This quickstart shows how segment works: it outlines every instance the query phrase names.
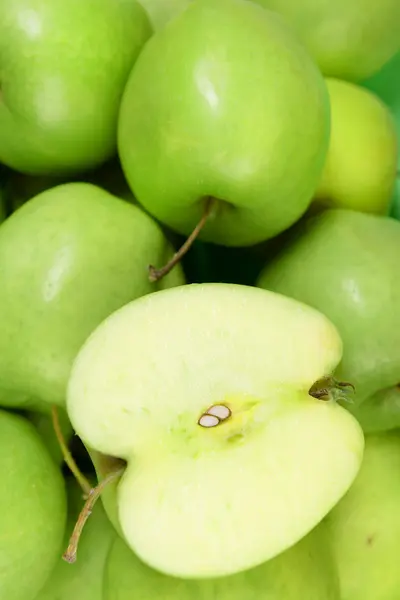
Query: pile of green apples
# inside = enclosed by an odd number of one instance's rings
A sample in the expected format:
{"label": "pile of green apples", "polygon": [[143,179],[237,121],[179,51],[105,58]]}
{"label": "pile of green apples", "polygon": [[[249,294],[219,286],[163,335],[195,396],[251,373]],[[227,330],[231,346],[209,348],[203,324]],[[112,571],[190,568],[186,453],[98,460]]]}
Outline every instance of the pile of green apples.
{"label": "pile of green apples", "polygon": [[400,600],[400,573],[400,14],[400,0],[80,0],[0,0],[0,600]]}

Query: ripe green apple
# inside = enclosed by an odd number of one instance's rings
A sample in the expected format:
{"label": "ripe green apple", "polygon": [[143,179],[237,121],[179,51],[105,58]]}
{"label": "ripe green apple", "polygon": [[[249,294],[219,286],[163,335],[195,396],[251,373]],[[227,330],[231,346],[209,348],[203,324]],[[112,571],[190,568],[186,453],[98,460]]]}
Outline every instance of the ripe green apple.
{"label": "ripe green apple", "polygon": [[367,0],[295,0],[255,0],[260,4],[269,9],[277,11],[289,22],[325,75],[329,76],[358,81],[368,77],[381,68],[400,48],[400,3],[396,0],[382,0],[375,2]]}
{"label": "ripe green apple", "polygon": [[398,275],[398,258],[400,254],[400,223],[389,217],[366,214],[350,210],[331,209],[307,220],[287,245],[263,270],[257,283],[260,287],[287,295],[316,308],[325,314],[338,328],[344,344],[343,358],[336,373],[338,378],[352,382],[356,388],[356,405],[366,398],[397,385],[400,378],[400,330],[397,326],[400,302],[400,283]]}
{"label": "ripe green apple", "polygon": [[0,499],[0,597],[5,600],[33,600],[51,572],[62,549],[66,512],[66,498],[64,482],[59,470],[50,456],[33,424],[21,416],[0,410],[0,470],[1,474]]}
{"label": "ripe green apple", "polygon": [[133,299],[161,288],[183,283],[183,276],[179,267],[158,284],[151,284],[148,277],[148,263],[163,264],[173,252],[158,225],[138,207],[114,197],[106,191],[87,183],[69,183],[46,191],[27,202],[5,221],[0,229],[0,404],[43,409],[51,404],[64,405],[66,386],[73,359],[86,338],[101,321],[116,309]]}
{"label": "ripe green apple", "polygon": [[139,3],[143,6],[149,18],[153,31],[157,31],[162,28],[174,17],[185,9],[189,5],[192,0],[139,0]]}
{"label": "ripe green apple", "polygon": [[358,476],[349,491],[328,516],[327,522],[330,532],[332,544],[338,567],[341,591],[340,600],[393,600],[399,596],[400,582],[400,572],[398,564],[400,549],[400,438],[398,432],[366,436],[364,460]]}
{"label": "ripe green apple", "polygon": [[331,133],[329,149],[322,177],[315,195],[316,199],[327,200],[334,206],[379,214],[388,214],[395,184],[398,158],[398,144],[394,120],[388,108],[376,95],[362,87],[349,82],[331,78],[326,80],[331,102]]}
{"label": "ripe green apple", "polygon": [[119,537],[114,541],[107,561],[103,600],[297,600],[301,599],[314,600],[340,600],[337,571],[329,545],[329,539],[324,525],[320,525],[290,549],[260,566],[245,572],[217,579],[189,581],[166,576],[150,568],[141,561]]}
{"label": "ripe green apple", "polygon": [[308,393],[315,382],[333,371],[341,358],[342,342],[334,326],[321,313],[289,298],[251,287],[229,284],[191,284],[151,294],[127,304],[104,321],[88,338],[75,361],[68,386],[67,409],[73,428],[90,449],[128,462],[125,472],[116,485],[113,507],[104,503],[110,515],[117,515],[119,528],[130,548],[147,564],[163,573],[184,578],[205,578],[228,575],[254,567],[294,545],[320,521],[351,485],[362,459],[363,433],[355,418],[336,402],[325,402]]}
{"label": "ripe green apple", "polygon": [[288,227],[304,213],[316,188],[326,156],[329,134],[329,98],[324,81],[316,66],[279,16],[245,0],[204,0],[194,2],[149,40],[132,69],[122,100],[119,122],[118,144],[121,163],[135,197],[153,215],[179,233],[187,236],[199,220],[210,197],[214,198],[214,210],[201,234],[202,239],[230,246],[251,245],[275,235]]}
{"label": "ripe green apple", "polygon": [[[68,564],[60,557],[51,575],[35,600],[104,600],[103,590],[104,586],[104,572],[110,549],[116,535],[115,531],[108,519],[100,502],[93,512],[82,534],[79,546],[79,558],[75,564]],[[68,504],[68,517],[64,543],[64,548],[66,547],[82,506],[82,491],[72,478],[67,480]]]}
{"label": "ripe green apple", "polygon": [[151,35],[151,27],[144,9],[134,0],[15,0],[1,0],[0,8],[0,161],[17,170],[32,174],[48,174],[69,173],[92,167],[105,161],[116,151],[116,128],[120,99],[130,71],[143,45]]}

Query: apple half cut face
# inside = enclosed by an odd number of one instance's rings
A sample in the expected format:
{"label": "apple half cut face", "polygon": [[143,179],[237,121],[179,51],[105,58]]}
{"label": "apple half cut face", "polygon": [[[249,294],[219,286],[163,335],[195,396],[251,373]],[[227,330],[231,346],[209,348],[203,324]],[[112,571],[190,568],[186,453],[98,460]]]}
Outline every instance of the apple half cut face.
{"label": "apple half cut face", "polygon": [[127,468],[117,487],[116,502],[120,528],[128,545],[147,564],[164,573],[184,578],[225,576],[256,566],[294,545],[320,521],[347,491],[359,470],[364,442],[361,427],[351,414],[335,402],[311,396],[308,390],[320,379],[333,371],[342,357],[342,341],[330,320],[314,309],[277,293],[235,284],[193,284],[155,293],[131,302],[111,315],[93,332],[76,358],[68,388],[67,406],[71,422],[84,443],[95,450],[127,461]]}

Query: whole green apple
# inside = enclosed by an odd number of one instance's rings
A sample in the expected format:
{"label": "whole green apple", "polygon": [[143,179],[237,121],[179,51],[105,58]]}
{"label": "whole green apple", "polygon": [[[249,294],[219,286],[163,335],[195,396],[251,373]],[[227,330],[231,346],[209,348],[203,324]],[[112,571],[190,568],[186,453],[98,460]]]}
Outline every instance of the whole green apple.
{"label": "whole green apple", "polygon": [[342,600],[393,600],[399,596],[400,582],[400,571],[398,567],[398,560],[400,549],[400,513],[399,509],[400,497],[400,441],[399,432],[366,436],[365,454],[360,472],[349,491],[328,516],[327,522],[330,532],[332,544],[338,567]]}
{"label": "whole green apple", "polygon": [[5,600],[33,600],[51,572],[62,549],[66,512],[66,498],[64,482],[58,468],[49,454],[33,424],[21,416],[0,410],[0,470],[1,474],[0,499],[0,597]]}
{"label": "whole green apple", "polygon": [[251,245],[275,235],[288,227],[304,213],[318,184],[327,151],[329,132],[329,99],[324,81],[315,64],[279,17],[246,0],[204,0],[194,2],[149,40],[132,69],[122,100],[118,130],[119,154],[124,172],[136,198],[153,215],[179,233],[187,235],[199,221],[208,203],[213,199],[213,211],[201,234],[202,239],[230,246]]}
{"label": "whole green apple", "polygon": [[325,75],[329,76],[358,81],[368,77],[380,69],[400,48],[400,3],[396,0],[381,0],[377,2],[368,0],[295,0],[255,0],[260,4],[269,9],[277,11],[289,22]]}
{"label": "whole green apple", "polygon": [[331,102],[331,132],[329,149],[321,180],[315,195],[316,199],[327,200],[334,206],[379,214],[388,214],[395,184],[398,158],[398,144],[394,120],[388,108],[375,94],[353,83],[331,78],[326,80]]}
{"label": "whole green apple", "polygon": [[333,371],[342,356],[342,342],[334,326],[320,312],[283,296],[251,287],[226,284],[193,284],[157,292],[135,300],[112,314],[90,335],[75,360],[68,386],[67,408],[71,423],[85,445],[101,454],[125,460],[128,466],[103,503],[128,545],[146,564],[166,574],[184,578],[207,578],[228,575],[254,567],[292,546],[318,524],[350,486],[362,460],[363,434],[358,422],[337,403],[323,401],[309,391],[316,382]]}
{"label": "whole green apple", "polygon": [[46,191],[27,202],[5,221],[0,228],[0,405],[47,409],[51,404],[64,405],[67,382],[73,359],[88,335],[109,314],[131,300],[155,290],[182,283],[184,278],[179,267],[157,285],[151,284],[148,278],[148,264],[165,262],[172,253],[172,249],[158,225],[138,207],[117,198],[97,187],[86,183],[69,183]]}
{"label": "whole green apple", "polygon": [[144,9],[133,0],[1,0],[0,8],[0,161],[19,171],[32,174],[63,174],[90,168],[103,162],[115,152],[117,119],[121,96],[130,71],[143,45],[151,35],[151,27]]}
{"label": "whole green apple", "polygon": [[324,313],[338,328],[344,344],[343,358],[336,372],[337,377],[354,384],[356,388],[356,405],[368,397],[397,385],[400,377],[400,329],[397,325],[400,305],[400,281],[398,275],[398,257],[400,253],[400,223],[392,218],[361,213],[350,210],[332,209],[324,212],[306,221],[283,250],[265,267],[258,280],[258,286],[284,294],[310,305]]}
{"label": "whole green apple", "polygon": [[[82,534],[79,547],[79,560],[73,565],[68,564],[60,557],[53,571],[35,600],[104,600],[103,590],[104,586],[104,572],[112,542],[116,536],[115,531],[108,519],[100,502],[93,512]],[[68,517],[64,543],[65,548],[82,507],[82,491],[73,479],[67,479],[68,503]]]}
{"label": "whole green apple", "polygon": [[189,581],[166,576],[150,568],[139,559],[119,537],[114,541],[106,565],[104,593],[103,600],[297,600],[301,599],[314,600],[339,600],[338,576],[330,548],[325,526],[320,525],[294,546],[277,557],[255,568],[242,573],[217,579]]}

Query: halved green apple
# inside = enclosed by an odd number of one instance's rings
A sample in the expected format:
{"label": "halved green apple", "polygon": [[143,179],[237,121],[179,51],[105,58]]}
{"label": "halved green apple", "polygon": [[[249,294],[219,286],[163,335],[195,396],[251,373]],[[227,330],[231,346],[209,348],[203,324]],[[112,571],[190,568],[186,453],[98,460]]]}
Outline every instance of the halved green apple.
{"label": "halved green apple", "polygon": [[342,341],[332,323],[317,310],[273,292],[232,284],[195,284],[155,293],[126,305],[103,322],[90,336],[75,361],[68,388],[67,408],[73,427],[90,449],[128,461],[115,495],[119,525],[126,542],[144,562],[164,573],[189,578],[221,576],[243,571],[276,556],[306,535],[344,495],[358,472],[363,452],[363,433],[356,419],[338,404],[313,397],[309,392],[314,383],[333,371],[342,357]]}

